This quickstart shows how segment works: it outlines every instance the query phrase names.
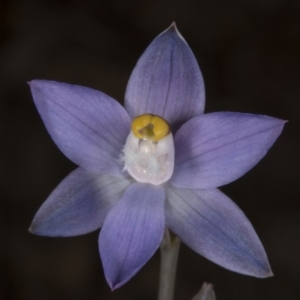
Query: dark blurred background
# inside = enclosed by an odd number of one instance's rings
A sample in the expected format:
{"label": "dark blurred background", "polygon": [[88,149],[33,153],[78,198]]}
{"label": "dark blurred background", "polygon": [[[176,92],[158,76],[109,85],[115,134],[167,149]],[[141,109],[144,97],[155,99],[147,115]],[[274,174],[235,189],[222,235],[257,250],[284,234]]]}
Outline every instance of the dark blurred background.
{"label": "dark blurred background", "polygon": [[64,239],[33,236],[27,230],[36,211],[56,185],[75,167],[57,148],[48,134],[33,104],[27,82],[33,79],[48,79],[87,86],[100,90],[122,102],[128,78],[137,60],[149,43],[175,20],[180,31],[191,47],[201,67],[205,81],[207,98],[206,112],[219,111],[236,111],[270,115],[289,120],[283,133],[265,158],[249,173],[237,181],[222,188],[242,209],[250,219],[265,247],[275,276],[268,279],[258,279],[233,273],[208,261],[182,245],[179,263],[175,300],[191,299],[204,281],[213,282],[218,300],[247,299],[300,299],[300,210],[299,206],[300,106],[300,1],[276,0],[228,0],[140,1],[44,0],[34,1],[0,0],[0,235],[0,299],[9,300],[37,299],[112,300],[156,299],[159,265],[159,253],[127,284],[116,292],[111,292],[105,281],[97,247],[98,232],[84,236]]}

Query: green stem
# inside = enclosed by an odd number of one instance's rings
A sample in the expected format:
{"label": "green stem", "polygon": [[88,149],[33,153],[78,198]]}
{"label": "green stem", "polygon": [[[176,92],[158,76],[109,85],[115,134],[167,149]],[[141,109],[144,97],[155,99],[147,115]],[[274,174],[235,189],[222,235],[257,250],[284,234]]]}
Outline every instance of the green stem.
{"label": "green stem", "polygon": [[180,242],[179,238],[175,236],[171,235],[168,229],[166,229],[160,248],[161,255],[160,272],[159,289],[158,300],[173,300],[174,289],[175,285],[176,270],[179,250]]}

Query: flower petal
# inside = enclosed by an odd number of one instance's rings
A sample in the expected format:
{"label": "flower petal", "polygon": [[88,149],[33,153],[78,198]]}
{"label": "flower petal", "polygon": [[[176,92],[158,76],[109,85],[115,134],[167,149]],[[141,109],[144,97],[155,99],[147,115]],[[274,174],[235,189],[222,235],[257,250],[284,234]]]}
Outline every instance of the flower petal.
{"label": "flower petal", "polygon": [[231,182],[239,178],[252,168],[263,158],[280,134],[283,128],[285,121],[270,117],[265,116],[228,112],[222,112],[203,115],[195,118],[183,125],[178,131],[174,138],[175,146],[175,166],[173,176],[170,181],[174,186],[185,188],[214,188]]}
{"label": "flower petal", "polygon": [[124,191],[129,185],[130,181],[124,178],[119,178],[96,174],[86,171],[82,168],[78,168],[67,176],[50,195],[36,214],[29,230],[35,234],[49,236],[71,236],[84,234],[95,230],[101,227],[107,214],[117,201],[121,199]]}
{"label": "flower petal", "polygon": [[194,190],[182,189],[169,186],[166,190],[167,194],[166,199],[166,225],[185,243],[195,251],[210,260],[230,270],[240,273],[257,277],[267,277],[272,275],[268,261],[263,247],[252,226],[242,211],[225,195],[217,189]]}
{"label": "flower petal", "polygon": [[133,118],[142,114],[149,113],[161,116],[169,122],[173,128],[177,128],[189,119],[203,113],[205,97],[204,84],[200,70],[196,60],[191,50],[173,23],[169,28],[157,37],[149,46],[139,60],[130,78],[127,88],[125,98],[125,107],[129,114]]}
{"label": "flower petal", "polygon": [[165,192],[163,187],[159,186],[154,186],[147,184],[133,183],[125,192],[122,198],[110,212],[105,220],[100,233],[99,242],[100,253],[107,282],[112,289],[118,288],[124,284],[134,276],[151,257],[159,246],[163,236],[165,226],[164,205]]}
{"label": "flower petal", "polygon": [[91,89],[79,86],[49,81],[35,80],[30,83],[31,90],[34,100],[40,114],[52,138],[63,153],[72,161],[82,167],[91,171],[108,174],[115,176],[122,176],[121,171],[121,167],[116,162],[118,159],[130,130],[130,118],[122,106],[117,102],[108,96],[98,91]]}

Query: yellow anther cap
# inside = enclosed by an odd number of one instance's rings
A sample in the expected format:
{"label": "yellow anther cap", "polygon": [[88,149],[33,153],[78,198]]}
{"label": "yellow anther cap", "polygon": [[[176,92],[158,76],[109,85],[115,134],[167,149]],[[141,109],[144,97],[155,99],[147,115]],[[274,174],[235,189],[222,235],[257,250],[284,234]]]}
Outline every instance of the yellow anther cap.
{"label": "yellow anther cap", "polygon": [[145,114],[137,117],[132,121],[131,127],[132,131],[137,138],[147,140],[153,140],[151,141],[156,142],[158,141],[167,135],[170,131],[170,127],[166,120],[156,115],[149,114]]}

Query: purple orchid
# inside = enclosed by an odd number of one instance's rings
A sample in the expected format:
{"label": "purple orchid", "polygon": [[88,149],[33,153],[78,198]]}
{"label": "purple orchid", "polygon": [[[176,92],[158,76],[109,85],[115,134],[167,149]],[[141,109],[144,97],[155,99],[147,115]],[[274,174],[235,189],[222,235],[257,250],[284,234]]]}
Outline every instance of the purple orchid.
{"label": "purple orchid", "polygon": [[44,80],[33,80],[30,85],[35,103],[49,133],[62,152],[79,167],[63,180],[39,209],[30,228],[31,233],[48,236],[72,236],[86,234],[102,227],[99,237],[99,249],[107,282],[112,289],[120,287],[133,277],[152,256],[160,245],[166,227],[191,248],[208,259],[232,271],[259,277],[268,277],[272,274],[264,249],[251,224],[243,213],[218,187],[236,180],[257,164],[264,156],[282,131],[285,122],[272,117],[231,112],[222,112],[203,114],[205,100],[203,79],[197,62],[187,43],[173,24],[153,41],[139,60],[130,78],[126,92],[124,109],[118,102],[101,92],[89,88]]}

